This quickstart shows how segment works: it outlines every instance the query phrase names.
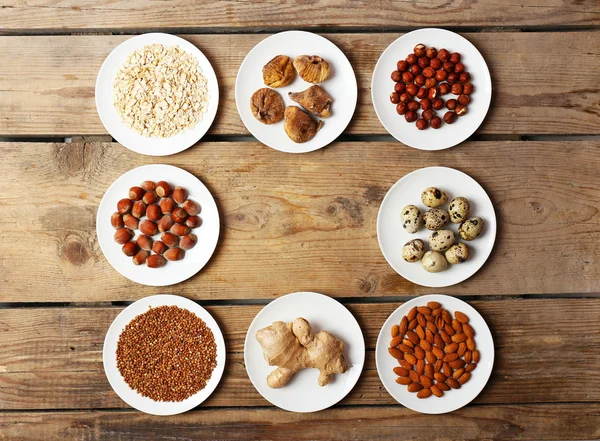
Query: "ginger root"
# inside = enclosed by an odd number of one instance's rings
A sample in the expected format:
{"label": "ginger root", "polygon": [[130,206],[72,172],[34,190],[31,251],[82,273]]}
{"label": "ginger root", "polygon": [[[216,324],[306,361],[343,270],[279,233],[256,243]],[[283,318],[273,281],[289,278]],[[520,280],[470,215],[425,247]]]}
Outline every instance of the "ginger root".
{"label": "ginger root", "polygon": [[270,366],[277,366],[277,369],[270,373],[267,378],[267,384],[272,388],[281,388],[287,384],[295,372],[307,368],[314,368],[319,369],[318,385],[324,386],[333,381],[333,375],[345,373],[349,369],[343,354],[344,343],[326,331],[322,331],[314,335],[308,321],[302,318],[298,318],[292,323],[286,323],[278,320],[271,325],[258,331],[256,335],[258,341],[262,348],[266,360]]}

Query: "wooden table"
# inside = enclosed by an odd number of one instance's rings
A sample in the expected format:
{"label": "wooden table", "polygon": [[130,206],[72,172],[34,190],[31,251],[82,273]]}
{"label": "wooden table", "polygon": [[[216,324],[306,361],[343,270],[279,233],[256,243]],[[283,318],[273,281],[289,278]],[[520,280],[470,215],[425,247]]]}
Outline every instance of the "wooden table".
{"label": "wooden table", "polygon": [[[268,0],[263,2],[115,0],[3,0],[0,13],[0,199],[0,440],[259,439],[281,440],[412,439],[600,439],[600,177],[600,1],[530,0],[523,3],[495,0],[407,2],[369,2]],[[131,35],[153,30],[178,33],[199,47],[209,57],[219,78],[222,96],[218,116],[209,134],[198,145],[178,155],[159,159],[138,155],[111,141],[97,116],[94,103],[94,79],[103,60],[112,49]],[[234,79],[243,57],[266,34],[293,27],[317,31],[336,43],[352,62],[359,82],[359,103],[352,124],[336,143],[316,152],[302,155],[281,154],[254,141],[242,124],[234,104]],[[144,287],[125,280],[105,261],[95,236],[95,213],[104,191],[122,172],[148,163],[167,163],[185,168],[202,179],[214,195],[222,215],[222,235],[215,255],[201,273],[184,283],[166,288]],[[177,417],[154,417],[132,410],[112,392],[102,369],[101,354],[104,335],[114,317],[131,301],[164,291],[198,300],[216,317],[225,334],[229,360],[220,387],[201,407]],[[434,25],[460,31],[479,48],[491,68],[494,96],[487,120],[469,141],[443,152],[419,152],[394,141],[378,122],[370,100],[370,76],[381,51],[404,31]],[[243,338],[252,319],[265,303],[283,294],[300,290],[317,291],[342,299],[363,327],[368,350],[365,370],[357,386],[338,406],[313,414],[293,414],[271,407],[252,387],[243,364]],[[497,245],[483,270],[460,285],[442,289],[427,289],[407,282],[389,267],[378,248],[375,225],[379,205],[388,188],[405,173],[431,164],[456,167],[481,182],[494,203],[499,223]],[[444,416],[420,415],[397,404],[381,386],[372,353],[380,326],[398,305],[416,294],[445,292],[469,301],[486,318],[496,342],[496,362],[489,384],[472,404]]]}

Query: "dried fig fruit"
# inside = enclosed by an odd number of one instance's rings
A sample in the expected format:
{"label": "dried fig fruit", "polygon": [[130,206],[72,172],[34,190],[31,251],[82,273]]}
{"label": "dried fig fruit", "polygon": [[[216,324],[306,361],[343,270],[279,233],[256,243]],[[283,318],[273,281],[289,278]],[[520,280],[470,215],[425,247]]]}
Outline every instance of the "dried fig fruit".
{"label": "dried fig fruit", "polygon": [[301,78],[305,81],[315,84],[325,81],[330,76],[330,68],[328,63],[323,58],[316,56],[301,55],[295,58],[293,64]]}
{"label": "dried fig fruit", "polygon": [[298,143],[302,143],[308,141],[313,138],[323,125],[322,121],[315,121],[305,112],[296,106],[288,106],[285,111],[285,116],[284,127],[285,131],[292,141]]}
{"label": "dried fig fruit", "polygon": [[250,106],[252,113],[257,120],[265,124],[271,124],[279,122],[284,118],[285,106],[283,99],[278,92],[268,88],[261,88],[252,95],[250,102]]}
{"label": "dried fig fruit", "polygon": [[283,87],[291,83],[295,77],[295,71],[291,60],[288,56],[282,55],[278,55],[268,62],[262,69],[263,74],[263,78],[265,85],[275,88]]}
{"label": "dried fig fruit", "polygon": [[289,98],[296,102],[309,112],[323,118],[328,118],[331,114],[330,110],[332,102],[332,97],[318,85],[314,85],[303,91],[295,93],[289,92]]}

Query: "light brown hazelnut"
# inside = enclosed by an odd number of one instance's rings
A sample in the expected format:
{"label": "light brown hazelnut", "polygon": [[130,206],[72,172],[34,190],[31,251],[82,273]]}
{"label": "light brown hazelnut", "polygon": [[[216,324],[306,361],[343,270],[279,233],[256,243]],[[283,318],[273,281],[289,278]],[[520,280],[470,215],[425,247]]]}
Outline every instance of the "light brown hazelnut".
{"label": "light brown hazelnut", "polygon": [[141,200],[145,192],[141,187],[140,187],[135,186],[130,188],[129,193],[129,199],[136,201]]}
{"label": "light brown hazelnut", "polygon": [[167,215],[163,215],[163,217],[158,221],[157,226],[159,231],[163,233],[170,230],[170,228],[174,225],[174,221],[172,220],[171,216]]}
{"label": "light brown hazelnut", "polygon": [[119,244],[123,245],[128,242],[133,238],[134,234],[130,229],[126,228],[121,228],[116,231],[114,235],[114,240]]}
{"label": "light brown hazelnut", "polygon": [[137,230],[139,225],[139,219],[128,213],[123,216],[124,225],[128,228],[133,230]]}
{"label": "light brown hazelnut", "polygon": [[159,205],[157,204],[153,204],[148,206],[146,210],[146,214],[148,218],[149,219],[156,222],[157,221],[162,217],[162,210],[161,210]]}
{"label": "light brown hazelnut", "polygon": [[197,215],[200,213],[201,209],[200,205],[194,201],[193,201],[189,199],[183,203],[182,208],[189,214],[187,215],[193,216]]}
{"label": "light brown hazelnut", "polygon": [[166,244],[164,242],[160,241],[155,241],[152,247],[152,251],[156,254],[160,254],[162,255],[168,248]]}
{"label": "light brown hazelnut", "polygon": [[131,211],[131,214],[138,219],[144,216],[145,216],[147,207],[145,203],[140,200],[135,202]]}
{"label": "light brown hazelnut", "polygon": [[166,264],[166,260],[162,255],[158,254],[154,254],[154,255],[149,256],[146,261],[147,266],[150,268],[157,268],[162,267]]}
{"label": "light brown hazelnut", "polygon": [[185,250],[188,250],[193,248],[196,244],[198,240],[197,236],[193,234],[188,234],[181,239],[180,243],[180,247]]}
{"label": "light brown hazelnut", "polygon": [[160,197],[169,197],[172,193],[173,189],[172,189],[171,185],[164,181],[159,181],[156,186],[156,194]]}
{"label": "light brown hazelnut", "polygon": [[111,224],[113,228],[118,229],[123,228],[124,224],[123,220],[123,216],[120,213],[116,212],[111,215]]}
{"label": "light brown hazelnut", "polygon": [[145,204],[150,205],[158,202],[160,198],[158,196],[154,191],[147,191],[149,192],[145,193],[142,199]]}
{"label": "light brown hazelnut", "polygon": [[153,236],[158,233],[157,225],[153,222],[149,220],[145,219],[147,220],[144,220],[140,223],[139,228],[142,234],[144,234],[148,236]]}
{"label": "light brown hazelnut", "polygon": [[117,210],[120,214],[124,214],[129,212],[132,208],[133,204],[131,200],[127,198],[123,199],[121,199],[117,204]]}
{"label": "light brown hazelnut", "polygon": [[137,244],[137,243],[130,241],[124,244],[122,248],[122,252],[128,257],[132,257],[138,252],[139,248]]}
{"label": "light brown hazelnut", "polygon": [[185,221],[188,217],[188,215],[186,211],[182,208],[180,207],[176,207],[171,214],[171,216],[174,222],[179,223],[185,223]]}
{"label": "light brown hazelnut", "polygon": [[194,228],[197,228],[201,225],[202,221],[200,217],[196,216],[191,216],[186,220],[185,225],[192,229]]}
{"label": "light brown hazelnut", "polygon": [[184,236],[190,233],[190,229],[186,226],[183,224],[175,224],[171,227],[170,232],[178,236]]}
{"label": "light brown hazelnut", "polygon": [[153,239],[148,236],[142,234],[141,236],[140,234],[136,240],[137,244],[140,248],[144,250],[149,251],[152,249]]}
{"label": "light brown hazelnut", "polygon": [[144,181],[141,185],[142,188],[146,191],[154,191],[156,187],[156,184],[152,181]]}
{"label": "light brown hazelnut", "polygon": [[185,251],[180,248],[171,248],[166,251],[163,254],[166,259],[172,261],[176,261],[181,260],[183,259],[185,255]]}
{"label": "light brown hazelnut", "polygon": [[172,212],[176,207],[176,205],[172,198],[167,197],[160,200],[160,203],[159,203],[161,210],[164,214],[168,214]]}
{"label": "light brown hazelnut", "polygon": [[161,241],[168,247],[175,247],[179,245],[179,238],[178,236],[174,234],[169,232],[164,232],[161,237]]}
{"label": "light brown hazelnut", "polygon": [[147,259],[149,258],[150,254],[148,251],[144,250],[140,250],[133,256],[132,260],[135,265],[140,265],[146,262]]}

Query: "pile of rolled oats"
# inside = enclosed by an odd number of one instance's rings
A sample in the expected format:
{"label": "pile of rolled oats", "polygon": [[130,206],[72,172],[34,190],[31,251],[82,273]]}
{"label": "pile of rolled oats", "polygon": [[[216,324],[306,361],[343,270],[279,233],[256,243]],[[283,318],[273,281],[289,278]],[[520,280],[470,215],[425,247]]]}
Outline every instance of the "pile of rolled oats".
{"label": "pile of rolled oats", "polygon": [[118,71],[114,82],[113,97],[114,104],[124,123],[143,136],[166,138],[174,135],[187,128],[191,128],[201,120],[208,107],[208,99],[207,80],[202,74],[195,57],[176,46],[170,48],[160,44],[153,44],[137,50],[129,56],[126,62]]}

